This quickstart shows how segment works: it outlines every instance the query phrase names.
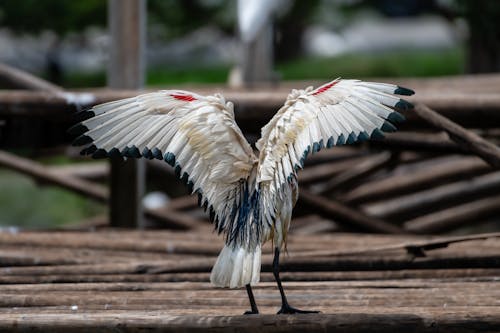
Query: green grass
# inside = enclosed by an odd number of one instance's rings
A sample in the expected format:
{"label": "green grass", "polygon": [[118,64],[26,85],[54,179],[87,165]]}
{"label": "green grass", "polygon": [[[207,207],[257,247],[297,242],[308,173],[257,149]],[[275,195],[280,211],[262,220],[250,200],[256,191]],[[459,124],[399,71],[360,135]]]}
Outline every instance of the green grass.
{"label": "green grass", "polygon": [[405,51],[375,54],[371,55],[345,55],[334,58],[304,58],[276,65],[277,71],[281,73],[283,80],[324,79],[330,79],[333,77],[356,78],[375,77],[417,77],[451,75],[459,74],[463,72],[465,60],[464,52],[459,49],[454,50],[440,51]]}
{"label": "green grass", "polygon": [[79,221],[85,218],[91,217],[105,212],[105,207],[80,196],[64,190],[50,186],[38,186],[34,181],[29,178],[10,171],[0,170],[0,209],[0,226],[15,226],[33,228],[45,228],[71,224]]}
{"label": "green grass", "polygon": [[[191,83],[222,83],[226,82],[230,68],[228,66],[206,67],[192,67],[183,69],[169,68],[166,66],[161,68],[150,68],[147,73],[146,82],[147,86],[173,85]],[[63,82],[63,86],[70,88],[80,88],[106,86],[105,72],[78,73],[74,72],[65,74]]]}
{"label": "green grass", "polygon": [[[281,74],[283,80],[329,79],[333,77],[356,78],[379,77],[417,77],[451,75],[459,74],[463,72],[465,61],[465,55],[462,49],[422,51],[394,51],[382,53],[345,55],[331,58],[302,58],[295,60],[276,64],[276,71]],[[161,67],[148,69],[146,82],[147,86],[176,85],[195,83],[223,83],[227,82],[230,66],[200,67],[194,66],[178,68]],[[106,82],[104,71],[89,73],[67,73],[64,78],[63,86],[71,88],[80,88],[92,86],[104,86]]]}
{"label": "green grass", "polygon": [[228,75],[231,68],[227,66],[218,66],[214,67],[208,67],[177,69],[170,69],[166,67],[151,69],[148,70],[147,81],[147,85],[153,86],[162,85],[170,85],[190,83],[223,83],[227,81]]}

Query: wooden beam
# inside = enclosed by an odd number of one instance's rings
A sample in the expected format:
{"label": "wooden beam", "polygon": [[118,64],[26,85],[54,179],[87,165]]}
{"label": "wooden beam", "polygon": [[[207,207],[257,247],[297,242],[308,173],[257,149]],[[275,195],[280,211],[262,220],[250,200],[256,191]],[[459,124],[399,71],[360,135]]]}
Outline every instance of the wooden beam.
{"label": "wooden beam", "polygon": [[435,133],[407,132],[402,131],[392,133],[387,133],[384,139],[378,140],[372,140],[368,141],[370,147],[388,149],[398,151],[407,151],[405,150],[434,153],[444,153],[448,154],[455,153],[463,154],[465,153],[470,154],[469,150],[453,142],[445,132]]}
{"label": "wooden beam", "polygon": [[319,194],[331,193],[351,185],[357,182],[361,179],[391,164],[395,164],[398,159],[388,152],[383,152],[368,157],[359,163],[351,164],[354,166],[338,174],[327,181],[317,185]]}
{"label": "wooden beam", "polygon": [[491,217],[497,216],[500,211],[500,196],[494,196],[477,200],[422,216],[416,218],[405,222],[404,225],[405,229],[413,233],[426,234],[442,232],[456,229],[463,226],[476,226],[479,222]]}
{"label": "wooden beam", "polygon": [[472,156],[458,159],[456,158],[435,164],[432,168],[422,168],[409,173],[395,174],[384,178],[384,179],[367,182],[348,192],[342,195],[341,199],[349,203],[363,203],[371,201],[380,201],[395,196],[435,186],[438,184],[472,175],[477,175],[491,170],[491,167],[478,157]]}
{"label": "wooden beam", "polygon": [[30,90],[43,91],[55,93],[59,93],[63,91],[62,88],[47,81],[39,78],[31,74],[16,68],[0,63],[0,80],[12,87]]}
{"label": "wooden beam", "polygon": [[[130,89],[140,89],[144,84],[144,64],[146,16],[146,0],[108,0],[108,14],[111,39],[110,49],[110,59],[108,65],[108,85],[113,88]],[[142,198],[144,194],[145,178],[145,164],[144,160],[129,159],[125,161],[121,158],[111,158],[110,195],[110,225],[116,227],[133,227],[144,228],[142,213]]]}
{"label": "wooden beam", "polygon": [[298,177],[300,184],[308,184],[314,182],[320,181],[331,177],[352,167],[352,165],[355,165],[364,161],[370,157],[364,156],[359,157],[355,157],[342,160],[341,161],[324,163],[311,166],[306,166],[305,168],[298,171]]}
{"label": "wooden beam", "polygon": [[395,233],[403,233],[402,229],[396,226],[387,223],[381,220],[367,216],[362,213],[339,202],[317,195],[316,195],[305,189],[301,188],[299,191],[299,201],[300,201],[313,209],[316,213],[331,219],[340,225],[352,228],[352,227],[359,228],[366,231],[386,233],[394,234]]}
{"label": "wooden beam", "polygon": [[385,219],[410,219],[459,203],[478,199],[485,196],[498,194],[500,190],[500,172],[494,172],[479,176],[432,188],[428,190],[413,193],[388,200],[366,205],[363,209],[366,213]]}
{"label": "wooden beam", "polygon": [[[35,115],[65,119],[70,119],[70,111],[75,109],[73,101],[78,101],[79,105],[83,108],[113,100],[136,96],[139,92],[132,90],[91,89],[84,92],[73,92],[70,99],[65,95],[49,95],[41,92],[19,91],[0,91],[0,115],[12,117],[17,116],[31,116]],[[463,94],[428,94],[420,91],[418,95],[410,100],[415,103],[422,103],[437,111],[442,115],[458,123],[468,127],[487,128],[500,127],[500,96],[491,93]],[[264,123],[272,117],[285,100],[289,90],[273,89],[238,90],[221,87],[202,88],[198,87],[185,87],[184,89],[192,90],[202,94],[213,94],[216,90],[223,94],[227,100],[235,102],[235,111],[236,117],[243,127],[255,128],[245,122],[258,120]],[[404,113],[409,120],[401,124],[402,129],[429,127],[428,123],[411,111]]]}
{"label": "wooden beam", "polygon": [[443,116],[434,111],[422,103],[418,103],[415,107],[414,112],[434,126],[447,132],[453,141],[454,141],[460,146],[479,156],[495,168],[500,168],[500,148],[471,131],[466,130],[466,129]]}

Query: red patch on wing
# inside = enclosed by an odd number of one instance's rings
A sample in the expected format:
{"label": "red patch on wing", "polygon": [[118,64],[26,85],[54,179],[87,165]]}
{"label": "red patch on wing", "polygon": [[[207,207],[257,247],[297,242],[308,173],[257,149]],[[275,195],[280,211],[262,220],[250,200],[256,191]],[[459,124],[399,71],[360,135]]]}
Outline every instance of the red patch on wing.
{"label": "red patch on wing", "polygon": [[187,102],[191,102],[197,100],[196,98],[195,98],[191,95],[172,94],[171,94],[172,97],[178,100],[186,101]]}
{"label": "red patch on wing", "polygon": [[335,81],[321,87],[315,91],[312,95],[317,95],[322,93],[328,90],[339,82],[340,81]]}

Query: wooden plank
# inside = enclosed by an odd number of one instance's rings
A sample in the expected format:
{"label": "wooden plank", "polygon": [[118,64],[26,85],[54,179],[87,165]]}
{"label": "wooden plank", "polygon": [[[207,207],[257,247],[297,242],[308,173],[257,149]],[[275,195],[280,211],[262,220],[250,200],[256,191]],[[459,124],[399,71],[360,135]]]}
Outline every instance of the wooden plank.
{"label": "wooden plank", "polygon": [[[216,254],[203,255],[196,248],[221,246],[214,243],[215,235],[206,232],[180,233],[169,231],[128,231],[108,230],[98,233],[74,232],[21,232],[16,234],[0,232],[0,257],[16,251],[33,260],[30,266],[23,267],[5,266],[0,268],[0,332],[184,332],[188,331],[213,332],[284,332],[297,330],[319,332],[334,330],[344,332],[455,332],[500,331],[500,313],[497,306],[500,293],[498,257],[500,242],[498,233],[469,236],[435,238],[395,235],[331,234],[304,236],[290,235],[289,255],[283,258],[283,281],[290,303],[297,307],[321,310],[321,314],[276,316],[281,301],[270,268],[272,257],[267,248],[263,257],[264,267],[261,283],[254,287],[254,293],[261,315],[241,316],[249,307],[244,289],[214,289],[209,282],[209,271]],[[51,251],[69,259],[86,256],[92,263],[79,265],[51,264],[36,260],[45,251]],[[406,246],[440,247],[442,243],[451,244],[448,248],[429,250],[425,258],[411,258],[400,252]],[[188,256],[168,254],[169,242],[185,246],[195,252]],[[298,257],[313,249],[330,252],[330,258],[320,253]],[[69,247],[75,252],[63,252]],[[106,248],[106,252],[99,252],[98,248]]]}
{"label": "wooden plank", "polygon": [[[138,89],[144,85],[144,64],[146,17],[146,0],[108,0],[108,16],[111,39],[110,52],[110,60],[108,64],[108,86],[113,88]],[[142,200],[145,189],[145,164],[144,160],[112,158],[111,163],[110,192],[110,225],[117,227],[134,227],[143,228],[145,224],[143,219]]]}
{"label": "wooden plank", "polygon": [[453,309],[433,309],[433,311],[415,311],[415,308],[403,307],[396,310],[379,312],[373,310],[366,313],[368,307],[353,309],[340,306],[330,309],[336,314],[317,314],[286,316],[265,315],[253,316],[230,316],[198,315],[194,314],[181,316],[168,314],[164,311],[130,311],[123,313],[113,311],[97,313],[68,313],[64,315],[47,313],[25,315],[21,314],[0,314],[0,331],[19,332],[100,332],[162,332],[223,332],[227,331],[250,332],[323,332],[327,331],[358,332],[437,332],[436,326],[440,331],[471,332],[497,332],[500,328],[500,322],[496,310],[490,307],[457,311]]}

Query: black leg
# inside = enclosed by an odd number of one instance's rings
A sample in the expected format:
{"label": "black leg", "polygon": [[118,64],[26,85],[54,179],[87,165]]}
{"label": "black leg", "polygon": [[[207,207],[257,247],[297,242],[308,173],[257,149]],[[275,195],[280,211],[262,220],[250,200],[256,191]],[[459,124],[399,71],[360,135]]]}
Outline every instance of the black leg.
{"label": "black leg", "polygon": [[245,315],[250,314],[259,314],[259,313],[255,300],[250,284],[247,284],[246,287],[250,303],[251,309],[250,311],[247,311],[244,313]]}
{"label": "black leg", "polygon": [[291,307],[288,302],[282,286],[281,280],[279,274],[279,261],[280,251],[278,247],[275,248],[273,263],[273,274],[275,278],[281,295],[282,301],[282,306],[278,313],[279,314],[284,314],[307,313],[317,313],[320,311],[315,311],[301,310]]}

